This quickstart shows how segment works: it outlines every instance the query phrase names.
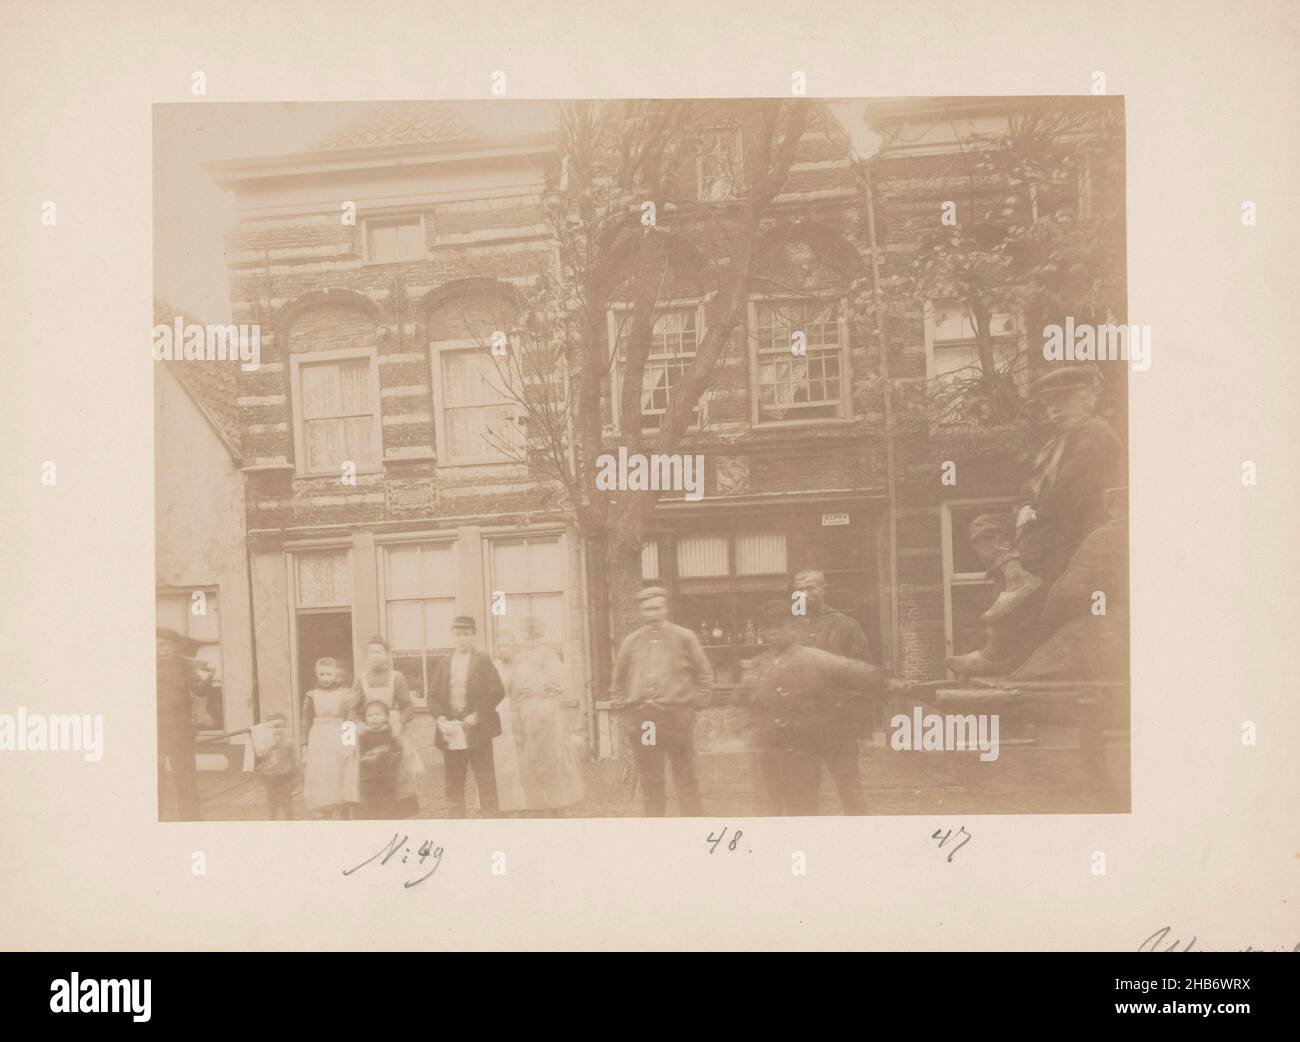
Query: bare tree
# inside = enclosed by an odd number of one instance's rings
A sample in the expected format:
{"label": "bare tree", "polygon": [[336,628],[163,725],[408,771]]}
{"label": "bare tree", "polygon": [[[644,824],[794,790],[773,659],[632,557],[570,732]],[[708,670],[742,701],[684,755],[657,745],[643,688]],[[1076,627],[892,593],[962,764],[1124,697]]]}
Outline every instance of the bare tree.
{"label": "bare tree", "polygon": [[[660,491],[603,491],[596,486],[597,460],[621,444],[630,452],[671,453],[679,451],[741,323],[754,281],[761,239],[809,124],[830,115],[807,100],[567,102],[556,107],[560,165],[545,203],[559,258],[553,270],[540,273],[513,329],[509,352],[492,354],[502,395],[509,399],[524,433],[503,425],[493,437],[496,448],[551,486],[571,510],[587,549],[591,609],[599,627],[616,611],[615,630],[630,622],[631,593],[640,583],[640,552]],[[660,317],[656,309],[685,277],[704,301],[705,321],[692,361],[671,376],[666,412],[655,429],[641,427],[646,370]],[[607,640],[596,640],[598,676],[607,676]],[[610,337],[608,315],[619,307],[618,336]]]}

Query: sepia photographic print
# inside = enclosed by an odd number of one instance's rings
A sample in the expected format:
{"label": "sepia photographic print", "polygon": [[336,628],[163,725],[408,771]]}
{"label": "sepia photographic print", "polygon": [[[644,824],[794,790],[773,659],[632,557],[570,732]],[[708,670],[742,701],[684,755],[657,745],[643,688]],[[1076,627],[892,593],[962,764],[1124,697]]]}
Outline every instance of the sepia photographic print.
{"label": "sepia photographic print", "polygon": [[[1297,206],[1300,8],[1293,1],[715,0],[448,3],[443,0],[0,1],[0,204],[11,239],[2,278],[6,392],[0,414],[6,547],[0,558],[1,950],[17,953],[0,989],[8,1008],[178,1026],[288,1023],[307,1031],[399,1030],[434,983],[429,955],[485,951],[1019,952],[1019,966],[974,959],[939,975],[885,958],[869,974],[892,1007],[953,1021],[996,1003],[1010,1024],[1167,1014],[1214,1018],[1286,1009],[1284,971],[1239,953],[1299,951],[1300,703],[1287,659],[1300,609]],[[581,993],[587,1020],[628,991],[491,978],[492,1004],[540,1011]],[[381,994],[316,987],[387,951]],[[1173,973],[1138,957],[1155,951],[1203,953]],[[318,973],[295,953],[331,953],[337,972]],[[307,1000],[278,998],[301,965]],[[1036,953],[1078,953],[1065,973]]]}
{"label": "sepia photographic print", "polygon": [[357,819],[1118,813],[1130,810],[1128,380],[1152,365],[1151,327],[1129,322],[1126,285],[1125,104],[1119,96],[1011,96],[156,104],[153,111],[156,625],[159,820]]}

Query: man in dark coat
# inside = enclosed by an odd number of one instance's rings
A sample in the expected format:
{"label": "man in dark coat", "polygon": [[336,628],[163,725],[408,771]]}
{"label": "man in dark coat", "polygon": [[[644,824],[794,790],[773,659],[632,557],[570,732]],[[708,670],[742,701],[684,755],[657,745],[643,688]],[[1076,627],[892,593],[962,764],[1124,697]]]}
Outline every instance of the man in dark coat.
{"label": "man in dark coat", "polygon": [[868,690],[891,687],[879,669],[857,660],[799,643],[800,627],[788,601],[774,600],[762,605],[759,615],[765,649],[756,662],[757,673],[752,701],[752,722],[760,776],[772,814],[813,815],[816,811],[821,764],[825,762],[834,779],[845,815],[865,813],[865,800],[857,767],[856,742],[852,746],[852,771],[844,763],[846,744],[844,740],[845,700],[863,698]]}
{"label": "man in dark coat", "polygon": [[498,801],[492,740],[503,732],[496,706],[506,697],[502,681],[492,660],[472,645],[476,629],[475,619],[458,615],[453,621],[454,653],[438,662],[431,683],[429,710],[438,723],[435,744],[444,757],[446,801],[452,818],[466,817],[465,789],[468,771],[473,770],[482,814],[489,817],[498,815]]}
{"label": "man in dark coat", "polygon": [[163,818],[165,761],[169,764],[177,796],[177,819],[182,820],[199,820],[199,805],[195,765],[195,733],[193,721],[192,693],[204,685],[204,676],[199,663],[192,656],[197,648],[196,642],[168,628],[160,627],[156,631],[158,741],[158,794],[159,818]]}
{"label": "man in dark coat", "polygon": [[[826,579],[821,571],[805,570],[795,576],[796,591],[803,593],[805,613],[794,617],[797,643],[869,665],[870,655],[867,640],[860,625],[850,617],[827,606],[825,602]],[[861,788],[857,736],[859,723],[858,710],[863,704],[860,691],[848,686],[824,694],[825,709],[835,716],[835,726],[827,728],[819,747],[846,814],[864,814],[866,809]]]}
{"label": "man in dark coat", "polygon": [[1052,370],[1034,381],[1029,396],[1041,403],[1056,431],[1038,453],[1031,476],[1022,488],[1013,515],[986,514],[975,518],[970,529],[971,546],[1001,590],[982,620],[990,629],[985,649],[945,660],[950,670],[967,675],[999,673],[1014,665],[1017,630],[1033,631],[1033,615],[1042,608],[1040,591],[1058,578],[1085,537],[1106,520],[1104,490],[1125,484],[1125,460],[1123,446],[1106,422],[1094,415],[1097,382],[1091,367],[1075,366]]}

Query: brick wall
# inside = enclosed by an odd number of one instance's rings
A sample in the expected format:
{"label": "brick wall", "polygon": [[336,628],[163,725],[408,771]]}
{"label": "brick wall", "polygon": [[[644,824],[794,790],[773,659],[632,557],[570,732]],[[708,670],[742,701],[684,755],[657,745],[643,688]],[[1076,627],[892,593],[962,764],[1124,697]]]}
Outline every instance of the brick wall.
{"label": "brick wall", "polygon": [[[350,527],[394,529],[438,526],[447,517],[493,523],[560,518],[558,492],[515,464],[463,467],[439,466],[428,342],[482,336],[514,322],[509,290],[553,272],[554,255],[538,193],[513,189],[499,198],[457,200],[423,206],[428,257],[398,264],[366,264],[362,258],[362,226],[343,225],[337,213],[247,218],[227,237],[236,320],[258,319],[264,327],[262,369],[240,375],[239,404],[247,471],[247,520],[257,546],[272,549],[282,538],[311,536]],[[856,311],[849,325],[854,422],[820,427],[751,430],[751,373],[746,331],[741,328],[712,389],[709,429],[688,438],[683,450],[745,458],[732,472],[744,476],[733,491],[745,495],[842,490],[880,496],[885,490],[882,395],[874,320]],[[901,421],[897,449],[902,517],[899,524],[899,595],[904,673],[917,680],[940,675],[944,641],[942,556],[937,506],[945,496],[1001,495],[1018,484],[1024,465],[996,434],[954,448]],[[864,215],[842,135],[819,128],[807,135],[771,229],[802,222],[814,244],[798,236],[764,258],[762,272],[773,285],[842,293],[869,272]],[[346,485],[333,477],[302,477],[295,472],[290,356],[353,347],[375,348],[378,354],[383,469]],[[888,163],[880,170],[878,226],[885,279],[907,270],[918,237],[951,193],[951,157],[921,157]],[[923,380],[927,371],[920,309],[891,306],[883,321],[893,378]],[[945,452],[953,452],[962,479],[958,493],[940,486],[938,466]],[[722,253],[727,243],[707,211],[692,236]],[[466,282],[467,293],[452,297],[447,290],[471,279],[491,280],[496,288]],[[694,162],[681,172],[680,191],[691,190]]]}

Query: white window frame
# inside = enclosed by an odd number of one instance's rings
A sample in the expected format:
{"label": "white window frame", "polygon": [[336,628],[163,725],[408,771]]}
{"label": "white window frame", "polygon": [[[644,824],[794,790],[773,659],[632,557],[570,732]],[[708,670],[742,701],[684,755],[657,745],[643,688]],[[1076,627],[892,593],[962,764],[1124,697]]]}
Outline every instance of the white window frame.
{"label": "white window frame", "polygon": [[[755,429],[805,427],[847,424],[853,420],[852,397],[852,374],[849,338],[848,305],[846,297],[808,295],[798,296],[751,295],[748,302],[746,334],[748,349],[750,408],[750,423]],[[761,420],[759,346],[754,331],[757,327],[757,307],[762,304],[777,306],[807,303],[817,303],[834,307],[839,330],[840,368],[840,415],[834,417]]]}
{"label": "white window frame", "polygon": [[[463,339],[431,341],[429,345],[430,374],[433,391],[437,459],[439,467],[494,465],[518,465],[520,461],[502,453],[487,453],[469,457],[451,457],[447,435],[446,412],[442,354],[475,351],[491,352],[490,342],[472,338]],[[519,402],[511,400],[511,422],[517,425],[525,410]],[[520,350],[518,338],[512,334],[509,351]],[[526,451],[526,435],[520,427],[520,447]],[[512,369],[505,367],[513,382],[516,377]]]}
{"label": "white window frame", "polygon": [[306,446],[304,404],[301,386],[301,366],[330,363],[338,363],[367,359],[369,370],[370,399],[372,404],[372,436],[375,449],[375,459],[363,465],[355,460],[357,474],[382,472],[384,447],[383,440],[378,356],[377,348],[371,347],[301,352],[290,355],[290,382],[296,474],[300,477],[340,476],[339,468],[335,467],[317,470],[309,470]]}
{"label": "white window frame", "polygon": [[[934,380],[939,376],[937,362],[937,351],[953,348],[975,348],[977,341],[973,338],[937,342],[937,331],[936,310],[949,302],[945,299],[936,299],[923,301],[924,346],[925,350],[927,380]],[[1027,347],[1027,338],[1023,314],[1011,313],[1016,325],[1016,334],[994,338],[995,352],[1000,345],[1014,346],[1017,358],[1023,358]]]}
{"label": "white window frame", "polygon": [[[429,256],[427,217],[426,213],[422,211],[417,213],[377,213],[363,217],[361,221],[361,252],[363,263],[371,265],[409,263],[427,260]],[[370,257],[370,232],[372,224],[400,223],[413,220],[419,221],[422,250],[417,254],[410,257],[383,260]]]}
{"label": "white window frame", "polygon": [[701,147],[696,157],[696,201],[702,205],[732,202],[740,198],[740,185],[737,179],[732,181],[730,194],[723,198],[706,198],[704,194],[704,165],[705,153],[703,149],[704,140],[711,135],[731,134],[735,149],[734,156],[737,178],[743,174],[744,161],[743,140],[740,126],[703,127],[699,132]]}
{"label": "white window frame", "polygon": [[[431,597],[389,597],[389,566],[388,555],[390,551],[418,547],[422,553],[425,548],[449,548],[457,587],[459,587],[460,547],[458,538],[453,535],[430,536],[426,535],[413,535],[386,539],[376,543],[378,592],[381,609],[380,616],[380,634],[392,649],[393,643],[389,623],[389,601],[423,602],[447,599]],[[418,707],[427,705],[423,696],[412,695],[412,699]],[[453,595],[452,600],[455,610],[460,607],[457,595]],[[420,664],[425,668],[423,656]],[[421,649],[426,655],[428,649]],[[422,678],[428,683],[428,676]]]}
{"label": "white window frame", "polygon": [[[967,586],[974,585],[993,584],[984,571],[954,573],[953,530],[952,510],[976,507],[1000,507],[1011,508],[1014,504],[1013,497],[1002,496],[998,497],[976,497],[945,500],[940,505],[941,540],[943,583],[945,656],[953,655],[954,632],[952,590],[954,585]],[[966,533],[958,533],[961,538],[967,538]]]}
{"label": "white window frame", "polygon": [[[607,333],[614,364],[613,368],[611,412],[616,432],[652,435],[660,430],[663,425],[653,428],[645,428],[641,422],[645,414],[638,408],[635,427],[629,431],[620,412],[622,399],[621,395],[624,372],[624,365],[618,354],[619,347],[618,338],[619,315],[633,310],[634,305],[622,302],[611,305],[607,310]],[[706,321],[706,298],[686,298],[656,302],[654,309],[656,313],[697,308],[697,350],[692,359],[698,354],[698,348],[707,334]],[[698,404],[699,422],[688,425],[687,432],[700,432],[707,423],[710,392],[707,388],[701,395]]]}

